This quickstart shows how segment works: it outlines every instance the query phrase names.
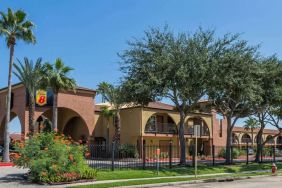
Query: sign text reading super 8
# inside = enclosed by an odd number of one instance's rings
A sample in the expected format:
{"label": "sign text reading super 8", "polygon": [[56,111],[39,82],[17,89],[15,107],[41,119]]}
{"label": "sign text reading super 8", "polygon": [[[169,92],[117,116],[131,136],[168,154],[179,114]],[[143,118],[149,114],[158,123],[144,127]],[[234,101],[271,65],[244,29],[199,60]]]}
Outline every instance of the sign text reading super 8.
{"label": "sign text reading super 8", "polygon": [[40,106],[43,106],[47,104],[47,91],[41,90],[37,90],[36,93],[36,104]]}

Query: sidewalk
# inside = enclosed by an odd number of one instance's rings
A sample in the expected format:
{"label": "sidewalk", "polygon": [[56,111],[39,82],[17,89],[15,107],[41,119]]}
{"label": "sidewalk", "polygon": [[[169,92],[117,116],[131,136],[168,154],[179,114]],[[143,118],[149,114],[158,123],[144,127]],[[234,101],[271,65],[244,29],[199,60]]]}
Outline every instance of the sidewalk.
{"label": "sidewalk", "polygon": [[[182,178],[193,178],[194,176],[195,175],[175,176],[160,177],[144,178],[127,179],[111,180],[106,180],[91,182],[82,183],[70,184],[52,186],[46,185],[41,185],[29,183],[25,181],[22,177],[22,175],[26,173],[28,169],[20,169],[13,167],[1,167],[0,170],[0,188],[8,188],[21,187],[25,188],[46,187],[71,187],[81,185],[91,185],[109,183],[121,182],[125,182],[137,180],[148,180],[161,179]],[[234,175],[234,173],[217,173],[213,174],[210,174],[198,175],[198,177],[217,177],[229,175]],[[263,170],[265,171],[259,170],[261,171],[251,171],[241,172],[248,174],[256,172],[271,172],[268,170]],[[189,181],[189,183],[195,183],[195,181]],[[197,180],[200,181],[202,180]],[[173,183],[168,183],[171,184]]]}

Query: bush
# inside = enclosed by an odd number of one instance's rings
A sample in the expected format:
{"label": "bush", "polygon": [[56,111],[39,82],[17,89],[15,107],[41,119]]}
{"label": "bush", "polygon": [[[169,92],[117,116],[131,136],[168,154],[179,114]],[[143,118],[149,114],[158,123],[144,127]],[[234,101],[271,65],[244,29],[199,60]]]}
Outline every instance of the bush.
{"label": "bush", "polygon": [[19,155],[14,162],[17,166],[30,169],[28,176],[29,180],[36,182],[42,182],[46,183],[61,182],[73,181],[81,179],[92,179],[96,177],[97,171],[89,167],[85,162],[83,154],[85,148],[77,143],[75,143],[68,138],[62,135],[57,134],[59,133],[45,132],[47,133],[41,133],[22,143],[18,143],[16,146],[16,150],[18,151]]}
{"label": "bush", "polygon": [[[243,154],[242,151],[236,148],[233,148],[233,152],[232,155],[234,159],[236,159],[241,155]],[[218,156],[224,158],[226,157],[226,149],[224,148],[222,148],[219,153]]]}
{"label": "bush", "polygon": [[122,144],[124,145],[119,145],[118,148],[118,153],[119,157],[124,158],[137,158],[139,157],[137,149],[132,145],[126,144]]}

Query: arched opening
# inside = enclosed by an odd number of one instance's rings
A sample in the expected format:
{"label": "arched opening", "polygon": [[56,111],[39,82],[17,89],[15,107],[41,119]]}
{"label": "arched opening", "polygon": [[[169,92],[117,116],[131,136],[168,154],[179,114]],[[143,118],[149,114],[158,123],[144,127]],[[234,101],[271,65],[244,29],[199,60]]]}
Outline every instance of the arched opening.
{"label": "arched opening", "polygon": [[[10,119],[9,128],[10,138],[10,142],[13,143],[21,140],[24,139],[24,134],[23,136],[24,131],[22,126],[21,121],[19,117],[15,112],[11,112]],[[4,135],[5,127],[6,117],[4,117],[0,125],[0,145],[3,145],[4,141]]]}
{"label": "arched opening", "polygon": [[241,139],[241,143],[252,143],[252,140],[249,134],[246,133],[242,135]]}
{"label": "arched opening", "polygon": [[[89,137],[89,132],[88,127],[85,121],[81,115],[80,117],[80,114],[73,110],[68,108],[60,107],[58,109],[58,130],[59,132],[71,137],[74,141],[78,141],[80,140],[84,142],[86,142]],[[40,115],[37,119],[38,130],[42,131],[42,129],[44,126],[40,128],[40,125],[45,122],[52,124],[52,108],[50,108]]]}
{"label": "arched opening", "polygon": [[167,114],[165,113],[157,113],[153,115],[152,115],[148,120],[145,127],[145,133],[163,134],[177,134],[177,128],[176,124],[172,118]]}
{"label": "arched opening", "polygon": [[83,118],[77,117],[73,117],[68,121],[64,127],[63,133],[67,136],[69,136],[75,141],[79,141],[79,140],[84,144],[86,144],[89,136],[89,131],[87,127],[87,126],[82,119]]}
{"label": "arched opening", "polygon": [[192,135],[194,135],[194,129],[196,125],[199,125],[200,127],[200,136],[210,136],[210,132],[208,127],[206,123],[202,118],[198,117],[192,117],[194,118],[189,118],[187,122],[187,127],[186,125],[184,132],[185,130],[185,134]]}
{"label": "arched opening", "polygon": [[282,145],[282,136],[278,136],[277,139],[277,144],[278,144]]}
{"label": "arched opening", "polygon": [[234,133],[232,133],[232,144],[239,144],[239,140],[238,136]]}
{"label": "arched opening", "polygon": [[42,115],[38,117],[35,124],[35,132],[39,132],[37,133],[44,132],[48,132],[52,130],[52,124],[51,120],[46,117],[47,116]]}
{"label": "arched opening", "polygon": [[273,136],[269,135],[266,137],[266,143],[269,144],[274,144],[274,140]]}

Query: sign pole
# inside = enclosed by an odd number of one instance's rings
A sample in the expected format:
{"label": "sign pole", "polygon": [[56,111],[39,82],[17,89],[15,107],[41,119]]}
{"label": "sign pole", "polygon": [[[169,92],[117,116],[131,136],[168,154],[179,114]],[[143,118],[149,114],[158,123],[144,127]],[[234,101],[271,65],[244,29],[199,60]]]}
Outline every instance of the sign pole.
{"label": "sign pole", "polygon": [[159,175],[159,159],[160,155],[160,151],[159,147],[156,151],[157,155],[157,175]]}
{"label": "sign pole", "polygon": [[195,141],[195,179],[197,179],[197,142],[198,136],[200,133],[200,125],[194,125],[194,129]]}

